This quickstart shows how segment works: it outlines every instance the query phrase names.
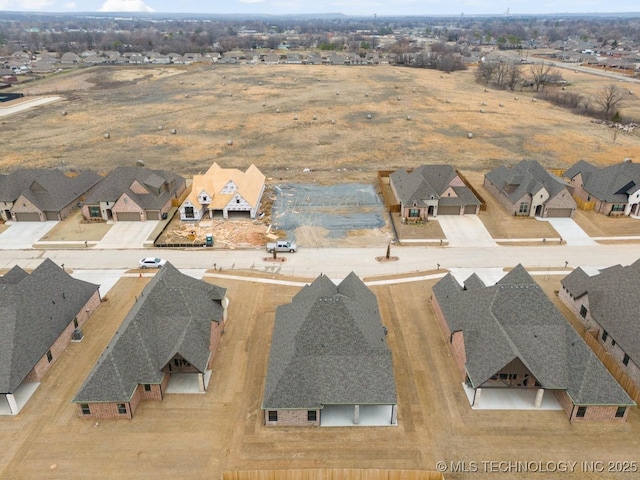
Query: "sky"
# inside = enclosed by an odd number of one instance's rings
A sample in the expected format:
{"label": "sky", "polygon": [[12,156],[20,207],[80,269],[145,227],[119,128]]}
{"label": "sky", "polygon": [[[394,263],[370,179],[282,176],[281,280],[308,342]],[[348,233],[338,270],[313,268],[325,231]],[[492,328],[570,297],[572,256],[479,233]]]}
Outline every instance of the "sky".
{"label": "sky", "polygon": [[338,13],[349,15],[369,16],[440,15],[466,15],[489,14],[500,15],[509,12],[510,14],[595,13],[640,12],[640,2],[636,0],[565,0],[561,2],[554,0],[541,0],[537,1],[525,0],[460,0],[456,2],[448,2],[440,0],[248,0],[0,0],[0,11],[75,12],[158,12],[162,13],[249,14],[274,14],[278,15],[291,14]]}

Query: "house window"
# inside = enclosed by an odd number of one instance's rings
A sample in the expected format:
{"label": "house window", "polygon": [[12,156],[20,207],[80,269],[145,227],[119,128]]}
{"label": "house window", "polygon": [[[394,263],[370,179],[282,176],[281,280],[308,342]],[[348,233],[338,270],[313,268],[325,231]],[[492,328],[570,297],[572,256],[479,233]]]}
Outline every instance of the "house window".
{"label": "house window", "polygon": [[529,204],[526,202],[521,202],[519,206],[519,212],[520,214],[524,214],[528,213],[529,209]]}
{"label": "house window", "polygon": [[623,359],[623,363],[626,367],[628,365],[630,358],[628,355],[629,354],[625,354]]}
{"label": "house window", "polygon": [[317,419],[317,411],[315,410],[309,410],[307,413],[307,420],[310,422],[315,422]]}
{"label": "house window", "polygon": [[585,319],[588,311],[587,309],[583,304],[580,309],[580,316]]}
{"label": "house window", "polygon": [[189,218],[191,219],[195,218],[194,209],[194,208],[190,206],[186,206],[185,209],[184,214],[185,212],[185,218]]}
{"label": "house window", "polygon": [[616,418],[623,418],[626,412],[626,407],[622,406],[617,408],[615,415]]}
{"label": "house window", "polygon": [[606,341],[608,337],[608,332],[605,330],[603,330],[602,334],[602,338],[601,336],[603,342],[607,342]]}
{"label": "house window", "polygon": [[409,210],[409,217],[414,217],[412,218],[419,217],[419,209],[415,208],[413,208]]}
{"label": "house window", "polygon": [[73,321],[74,327],[74,328],[78,328],[79,325],[77,317],[75,317]]}
{"label": "house window", "polygon": [[236,200],[237,205],[238,204],[240,203],[240,199],[238,197]]}
{"label": "house window", "polygon": [[49,363],[51,363],[53,359],[51,351],[52,350],[48,350],[46,354],[47,359]]}
{"label": "house window", "polygon": [[585,417],[587,408],[586,406],[582,406],[578,407],[576,415],[577,418],[581,418]]}
{"label": "house window", "polygon": [[101,217],[101,213],[100,208],[99,206],[89,206],[89,216],[92,218],[97,218]]}
{"label": "house window", "polygon": [[82,415],[90,415],[90,413],[91,413],[89,404],[84,403],[80,405]]}
{"label": "house window", "polygon": [[613,204],[611,211],[614,212],[619,212],[624,211],[624,204],[615,204],[614,206]]}
{"label": "house window", "polygon": [[127,412],[126,405],[122,403],[118,403],[120,404],[117,404],[118,413],[121,414],[126,414]]}
{"label": "house window", "polygon": [[144,384],[144,391],[147,392],[151,392],[152,389],[150,384]]}
{"label": "house window", "polygon": [[276,411],[269,411],[268,414],[268,418],[269,422],[277,422],[278,420],[278,412]]}

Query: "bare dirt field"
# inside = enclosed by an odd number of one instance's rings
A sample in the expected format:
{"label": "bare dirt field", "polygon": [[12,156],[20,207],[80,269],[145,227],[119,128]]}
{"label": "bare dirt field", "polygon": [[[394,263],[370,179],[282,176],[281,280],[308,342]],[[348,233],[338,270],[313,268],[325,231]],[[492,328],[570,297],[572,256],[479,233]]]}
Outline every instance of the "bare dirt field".
{"label": "bare dirt field", "polygon": [[[564,168],[581,158],[603,165],[640,157],[640,138],[637,133],[618,133],[614,139],[611,129],[541,101],[531,102],[531,93],[487,90],[473,81],[474,69],[448,75],[433,71],[390,66],[352,67],[294,65],[242,65],[234,66],[120,67],[95,67],[64,73],[23,87],[26,95],[62,95],[67,100],[2,119],[1,168],[60,166],[109,170],[117,165],[134,165],[138,159],[150,167],[171,169],[187,175],[205,171],[215,159],[223,166],[244,168],[253,162],[272,178],[297,179],[305,167],[313,171],[306,177],[312,181],[343,181],[352,175],[358,181],[374,181],[375,170],[417,166],[424,163],[454,163],[458,168],[485,171],[497,165],[534,157],[547,167]],[[572,85],[567,88],[592,92],[613,80],[563,70]],[[625,108],[632,114],[640,111],[640,85],[624,84],[632,92]]]}
{"label": "bare dirt field", "polygon": [[[333,468],[377,468],[435,470],[436,461],[478,463],[478,473],[448,473],[445,478],[462,480],[504,478],[556,480],[558,473],[506,474],[485,472],[482,462],[500,461],[525,462],[584,462],[639,459],[640,417],[635,408],[625,424],[570,424],[562,411],[472,411],[464,394],[459,375],[428,303],[433,282],[413,282],[373,288],[378,298],[393,357],[399,403],[399,426],[386,428],[265,428],[259,413],[276,305],[287,303],[299,288],[215,278],[214,283],[227,287],[230,300],[229,323],[217,354],[208,393],[201,395],[169,395],[161,402],[143,401],[132,420],[88,421],[78,418],[76,408],[70,401],[149,278],[122,278],[84,328],[84,341],[71,345],[57,361],[23,411],[15,417],[0,417],[0,436],[6,440],[0,450],[0,477],[13,479],[198,478],[218,479],[225,470]],[[589,474],[577,468],[574,474],[562,474],[562,479],[600,479],[633,478],[629,475]],[[551,293],[559,287],[559,277],[541,277],[542,288]]]}

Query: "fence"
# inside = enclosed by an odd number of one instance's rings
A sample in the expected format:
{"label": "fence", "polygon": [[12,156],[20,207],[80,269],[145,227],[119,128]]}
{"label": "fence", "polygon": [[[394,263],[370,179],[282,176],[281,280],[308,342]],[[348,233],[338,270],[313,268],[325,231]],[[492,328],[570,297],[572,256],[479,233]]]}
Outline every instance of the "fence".
{"label": "fence", "polygon": [[396,202],[390,186],[389,175],[394,172],[390,170],[378,170],[378,186],[382,196],[386,208],[389,213],[397,213],[401,211],[401,206]]}
{"label": "fence", "polygon": [[586,331],[584,334],[584,340],[589,346],[599,359],[627,393],[639,406],[640,404],[640,390],[632,380],[598,341],[597,339],[598,331]]}
{"label": "fence", "polygon": [[479,193],[467,180],[461,173],[460,171],[456,170],[456,173],[463,182],[472,192],[481,203],[480,207],[480,211],[486,211],[487,207],[486,203],[483,198]]}
{"label": "fence", "polygon": [[595,204],[596,204],[595,200],[588,201],[575,197],[574,196],[574,200],[575,200],[578,207],[582,210],[586,211],[590,211],[595,209]]}
{"label": "fence", "polygon": [[300,469],[296,470],[258,470],[236,471],[224,472],[222,476],[222,480],[444,480],[443,474],[439,472],[428,471],[410,470],[370,469],[313,469],[311,470]]}
{"label": "fence", "polygon": [[185,189],[182,193],[179,198],[173,198],[172,201],[172,206],[175,207],[180,207],[184,201],[191,192],[192,185],[188,181]]}

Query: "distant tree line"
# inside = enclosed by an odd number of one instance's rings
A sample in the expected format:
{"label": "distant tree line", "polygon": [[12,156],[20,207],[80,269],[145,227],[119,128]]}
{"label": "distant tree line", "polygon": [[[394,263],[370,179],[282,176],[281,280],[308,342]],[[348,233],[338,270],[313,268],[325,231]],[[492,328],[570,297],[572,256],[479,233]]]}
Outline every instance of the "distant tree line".
{"label": "distant tree line", "polygon": [[[116,18],[107,14],[77,15],[55,15],[0,12],[0,54],[11,53],[17,47],[32,52],[48,51],[62,53],[69,51],[79,53],[85,50],[116,50],[122,52],[140,52],[152,49],[164,54],[172,52],[180,54],[189,52],[224,51],[255,48],[274,48],[286,41],[290,47],[308,48],[315,46],[362,53],[363,50],[380,48],[375,39],[382,35],[396,35],[396,43],[387,50],[397,54],[415,53],[417,49],[408,39],[410,35],[454,44],[462,48],[476,49],[480,44],[493,44],[500,48],[534,48],[536,44],[577,39],[591,42],[593,47],[607,46],[625,49],[637,48],[640,43],[640,29],[636,18],[620,16],[564,16],[560,19],[549,16],[525,17],[357,17],[335,16],[298,17],[294,16],[278,17],[197,16],[193,18],[178,16],[144,14],[140,17]],[[431,51],[418,61],[423,67],[443,63],[448,66],[451,62],[447,52]]]}

